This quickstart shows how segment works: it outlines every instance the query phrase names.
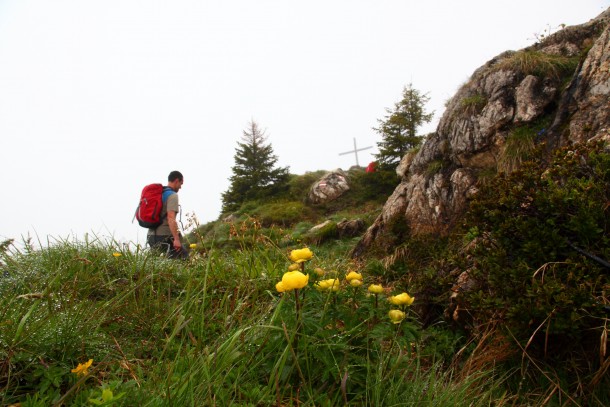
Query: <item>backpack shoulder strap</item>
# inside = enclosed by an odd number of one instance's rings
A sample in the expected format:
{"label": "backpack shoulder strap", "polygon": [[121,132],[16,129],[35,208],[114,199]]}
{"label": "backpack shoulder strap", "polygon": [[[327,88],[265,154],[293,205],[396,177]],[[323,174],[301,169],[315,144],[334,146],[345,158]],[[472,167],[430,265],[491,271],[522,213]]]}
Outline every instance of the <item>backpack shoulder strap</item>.
{"label": "backpack shoulder strap", "polygon": [[164,185],[162,195],[162,200],[164,204],[170,196],[176,193],[169,187]]}

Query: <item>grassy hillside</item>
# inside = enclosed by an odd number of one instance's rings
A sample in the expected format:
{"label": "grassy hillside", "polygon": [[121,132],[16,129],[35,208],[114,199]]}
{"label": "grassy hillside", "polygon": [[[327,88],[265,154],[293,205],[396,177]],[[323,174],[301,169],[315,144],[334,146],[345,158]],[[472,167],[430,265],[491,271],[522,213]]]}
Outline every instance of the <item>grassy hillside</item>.
{"label": "grassy hillside", "polygon": [[336,230],[331,226],[312,234],[307,232],[314,226],[328,220],[337,223],[344,219],[362,219],[368,226],[380,212],[383,205],[400,180],[394,171],[380,171],[373,173],[366,173],[363,168],[355,167],[346,172],[351,188],[337,199],[324,204],[314,205],[308,203],[307,196],[312,185],[325,174],[325,171],[310,172],[302,175],[291,175],[288,192],[280,196],[274,196],[262,200],[245,202],[236,213],[225,213],[220,215],[219,220],[203,225],[194,225],[193,231],[188,237],[189,241],[198,242],[211,249],[212,244],[217,248],[240,248],[232,236],[237,228],[249,228],[249,225],[256,225],[262,229],[261,233],[273,240],[274,243],[282,247],[303,243],[308,244],[336,240]]}
{"label": "grassy hillside", "polygon": [[[559,151],[552,160],[533,159],[516,172],[488,178],[461,224],[450,236],[409,236],[408,228],[398,223],[381,242],[393,243],[365,259],[354,260],[348,257],[358,238],[339,239],[331,226],[311,235],[308,230],[326,219],[361,218],[371,223],[393,187],[381,190],[384,180],[358,170],[349,172],[353,187],[343,198],[324,206],[310,206],[304,199],[308,187],[320,174],[294,176],[289,194],[262,202],[247,202],[230,222],[220,221],[194,228],[188,239],[192,246],[189,261],[172,261],[146,249],[124,247],[113,241],[60,242],[38,251],[26,243],[22,250],[7,241],[0,245],[0,404],[28,406],[71,405],[141,406],[198,405],[282,406],[295,405],[462,405],[466,406],[540,405],[610,405],[610,356],[607,352],[610,293],[608,213],[610,206],[610,156],[603,142]],[[468,285],[453,286],[466,272]],[[311,258],[300,250],[307,245]]]}

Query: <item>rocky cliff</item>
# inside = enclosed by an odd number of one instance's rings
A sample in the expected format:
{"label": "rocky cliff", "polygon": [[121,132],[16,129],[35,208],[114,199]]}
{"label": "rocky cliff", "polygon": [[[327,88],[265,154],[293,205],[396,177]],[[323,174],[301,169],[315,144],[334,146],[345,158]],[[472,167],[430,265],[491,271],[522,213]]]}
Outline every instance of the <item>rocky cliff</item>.
{"label": "rocky cliff", "polygon": [[352,254],[357,257],[384,239],[378,239],[400,222],[411,234],[430,233],[446,234],[465,211],[470,197],[477,192],[477,182],[489,173],[515,170],[533,144],[544,142],[550,149],[572,142],[581,142],[610,132],[610,8],[596,18],[582,25],[565,27],[542,41],[522,50],[504,52],[477,69],[449,102],[435,132],[428,135],[419,151],[404,156],[397,170],[402,180],[385,204],[382,212],[365,233]]}

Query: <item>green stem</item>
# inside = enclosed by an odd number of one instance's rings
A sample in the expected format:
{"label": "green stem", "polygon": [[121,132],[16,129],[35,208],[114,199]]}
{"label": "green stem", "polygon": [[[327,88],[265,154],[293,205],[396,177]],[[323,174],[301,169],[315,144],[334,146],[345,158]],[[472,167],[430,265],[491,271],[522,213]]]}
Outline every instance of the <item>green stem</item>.
{"label": "green stem", "polygon": [[300,306],[299,291],[300,290],[296,289],[294,291],[295,298],[295,302],[297,321],[297,325],[300,320]]}
{"label": "green stem", "polygon": [[299,335],[301,328],[301,309],[299,297],[299,289],[294,289],[295,301],[296,315],[295,336],[294,334],[292,349],[293,347],[293,355],[295,359],[295,363],[296,363],[298,367],[298,345]]}

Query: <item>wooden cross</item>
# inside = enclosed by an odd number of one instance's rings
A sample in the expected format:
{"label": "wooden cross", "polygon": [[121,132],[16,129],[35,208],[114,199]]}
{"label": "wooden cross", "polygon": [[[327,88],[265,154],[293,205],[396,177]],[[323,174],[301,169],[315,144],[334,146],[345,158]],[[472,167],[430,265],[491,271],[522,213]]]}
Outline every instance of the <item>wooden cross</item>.
{"label": "wooden cross", "polygon": [[358,156],[358,152],[372,148],[372,146],[362,148],[358,149],[357,147],[356,140],[354,137],[353,141],[354,145],[354,150],[349,151],[341,153],[338,154],[341,155],[342,155],[354,153],[355,155],[356,161],[356,165],[359,166]]}

